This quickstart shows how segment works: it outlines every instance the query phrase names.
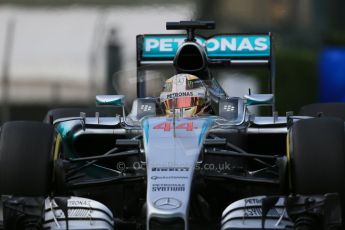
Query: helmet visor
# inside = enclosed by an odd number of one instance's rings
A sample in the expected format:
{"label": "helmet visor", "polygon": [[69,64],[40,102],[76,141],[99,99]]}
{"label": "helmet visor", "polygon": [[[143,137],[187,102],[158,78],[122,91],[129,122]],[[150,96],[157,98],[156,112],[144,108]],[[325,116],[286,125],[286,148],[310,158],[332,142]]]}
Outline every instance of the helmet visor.
{"label": "helmet visor", "polygon": [[201,105],[204,103],[204,99],[200,97],[177,97],[179,98],[169,99],[164,101],[163,103],[165,107],[165,109],[169,109],[168,110],[175,108],[185,108],[192,107],[196,106]]}

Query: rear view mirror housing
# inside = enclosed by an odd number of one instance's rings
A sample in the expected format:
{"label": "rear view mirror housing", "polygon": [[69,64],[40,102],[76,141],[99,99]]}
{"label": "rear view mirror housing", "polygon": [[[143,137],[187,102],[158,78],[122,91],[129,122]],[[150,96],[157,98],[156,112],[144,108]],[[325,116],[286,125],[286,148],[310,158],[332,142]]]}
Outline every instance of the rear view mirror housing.
{"label": "rear view mirror housing", "polygon": [[96,98],[96,105],[99,106],[124,106],[125,104],[125,96],[123,95],[97,95]]}
{"label": "rear view mirror housing", "polygon": [[252,94],[250,95],[245,95],[244,97],[246,100],[246,105],[250,106],[253,105],[273,105],[274,100],[274,95],[272,94]]}

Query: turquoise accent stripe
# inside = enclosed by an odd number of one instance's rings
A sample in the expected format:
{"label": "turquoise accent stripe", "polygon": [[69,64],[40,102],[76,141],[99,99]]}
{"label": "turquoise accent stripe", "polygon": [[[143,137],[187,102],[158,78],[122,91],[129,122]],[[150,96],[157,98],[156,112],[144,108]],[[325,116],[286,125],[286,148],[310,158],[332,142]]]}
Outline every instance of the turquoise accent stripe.
{"label": "turquoise accent stripe", "polygon": [[146,140],[146,143],[148,143],[149,137],[149,123],[147,119],[145,121],[144,119],[143,126],[144,132]]}
{"label": "turquoise accent stripe", "polygon": [[210,126],[213,120],[211,118],[207,118],[202,127],[201,133],[200,133],[198,141],[198,145],[202,144],[201,143],[201,142],[206,134],[206,133]]}
{"label": "turquoise accent stripe", "polygon": [[63,139],[67,139],[70,132],[76,123],[80,123],[79,119],[78,121],[74,120],[70,120],[72,121],[67,121],[59,123],[57,127],[56,126],[57,131],[58,131]]}

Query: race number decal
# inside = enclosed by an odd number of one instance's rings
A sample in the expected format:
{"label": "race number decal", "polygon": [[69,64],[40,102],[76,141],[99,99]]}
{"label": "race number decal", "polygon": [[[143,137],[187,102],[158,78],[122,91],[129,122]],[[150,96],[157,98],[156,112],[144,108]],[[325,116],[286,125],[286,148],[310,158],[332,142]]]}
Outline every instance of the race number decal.
{"label": "race number decal", "polygon": [[[173,123],[169,121],[167,122],[160,123],[154,126],[153,129],[162,129],[167,132],[171,131],[173,128],[171,123]],[[183,129],[187,131],[194,131],[192,130],[198,128],[193,126],[193,122],[189,121],[190,122],[181,123],[176,126],[175,129]]]}
{"label": "race number decal", "polygon": [[154,126],[153,129],[163,129],[165,131],[169,132],[171,129],[171,123],[169,122],[162,122],[164,123],[160,123]]}

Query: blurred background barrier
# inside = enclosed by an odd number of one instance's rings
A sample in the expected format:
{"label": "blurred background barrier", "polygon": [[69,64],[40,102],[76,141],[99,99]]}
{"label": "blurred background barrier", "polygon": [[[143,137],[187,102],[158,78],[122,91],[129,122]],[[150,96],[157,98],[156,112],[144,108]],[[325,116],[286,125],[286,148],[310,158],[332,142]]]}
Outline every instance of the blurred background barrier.
{"label": "blurred background barrier", "polygon": [[340,101],[345,102],[345,46],[331,46],[326,48],[322,50],[320,57],[319,69],[320,75],[320,88],[319,86],[320,94],[320,99],[322,102],[333,101]]}
{"label": "blurred background barrier", "polygon": [[[217,25],[216,31],[202,31],[205,36],[216,33],[273,32],[276,53],[277,75],[276,85],[277,109],[281,115],[290,110],[297,112],[301,106],[310,103],[330,101],[345,101],[345,13],[345,1],[341,0],[326,1],[320,0],[246,0],[192,0],[188,1],[178,0],[164,1],[148,0],[1,0],[0,8],[0,121],[19,119],[24,120],[41,120],[48,109],[57,107],[88,106],[94,105],[94,95],[99,94],[125,94],[128,105],[136,96],[136,35],[148,33],[165,33],[165,21],[200,19],[216,20]],[[231,96],[240,96],[250,89],[254,92],[267,90],[267,71],[237,70],[215,71],[214,74]],[[147,75],[147,91],[156,97],[165,79],[173,74],[173,68],[151,71]]]}

